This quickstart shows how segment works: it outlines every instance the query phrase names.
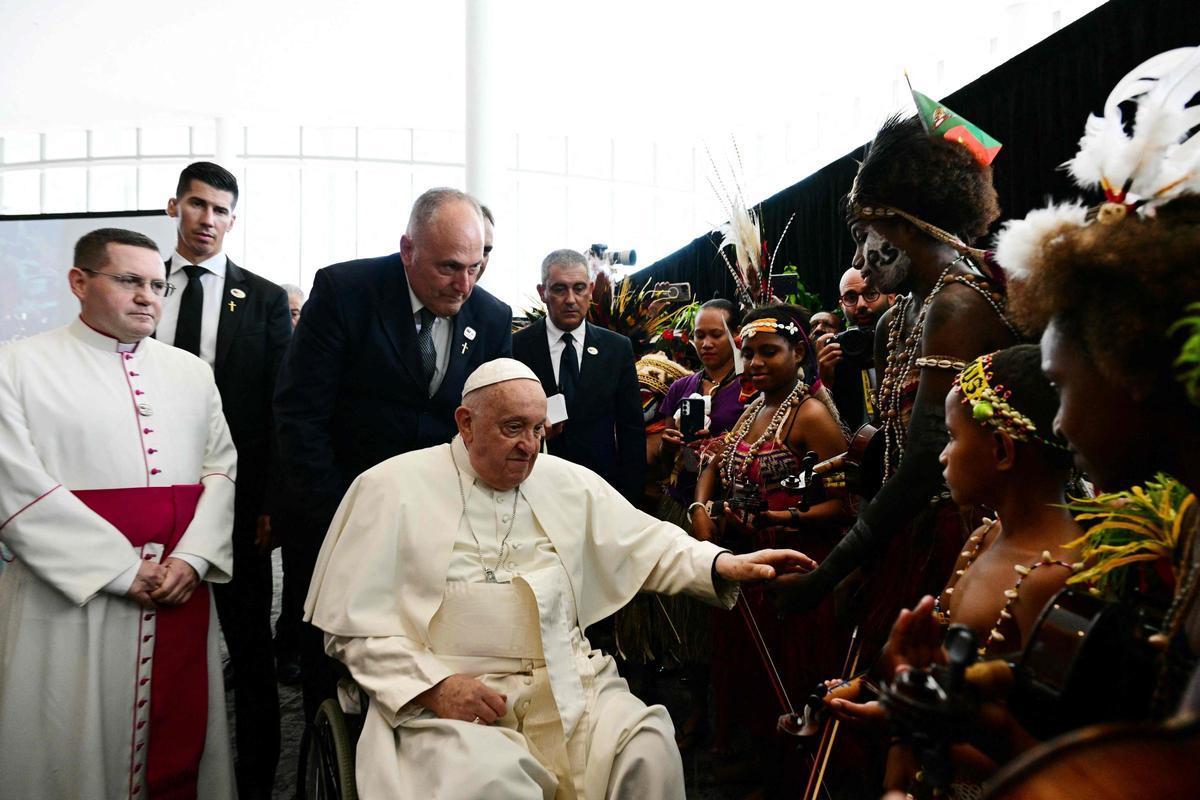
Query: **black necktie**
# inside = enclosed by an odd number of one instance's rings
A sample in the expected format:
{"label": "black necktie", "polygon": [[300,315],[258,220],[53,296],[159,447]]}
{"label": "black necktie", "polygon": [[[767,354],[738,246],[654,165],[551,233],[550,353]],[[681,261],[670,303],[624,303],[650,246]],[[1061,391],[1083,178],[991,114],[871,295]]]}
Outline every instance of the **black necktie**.
{"label": "black necktie", "polygon": [[568,406],[572,403],[579,379],[579,365],[574,346],[573,336],[569,333],[564,333],[561,339],[564,346],[561,354],[559,368],[559,388]]}
{"label": "black necktie", "polygon": [[436,353],[432,337],[435,315],[427,308],[423,308],[418,312],[421,322],[421,328],[418,334],[418,346],[427,389],[432,382],[436,369]]}
{"label": "black necktie", "polygon": [[174,340],[174,346],[196,355],[200,354],[201,325],[204,300],[204,292],[200,277],[208,270],[196,265],[186,265],[184,270],[188,277],[188,282],[181,298]]}

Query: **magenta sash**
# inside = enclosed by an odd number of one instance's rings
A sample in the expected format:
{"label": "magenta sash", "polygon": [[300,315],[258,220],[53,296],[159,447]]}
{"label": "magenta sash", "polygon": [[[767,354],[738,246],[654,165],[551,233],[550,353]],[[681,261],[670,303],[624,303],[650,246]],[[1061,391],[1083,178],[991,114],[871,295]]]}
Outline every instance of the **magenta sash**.
{"label": "magenta sash", "polygon": [[[145,795],[158,800],[196,799],[199,764],[204,750],[208,711],[207,639],[210,616],[209,589],[203,581],[184,605],[142,611],[143,622],[154,622],[152,635],[144,635],[139,643],[141,664],[150,663],[149,719],[136,722],[137,730],[149,722],[149,737],[137,735],[142,731],[134,730],[131,775],[145,768]],[[202,484],[155,487],[73,491],[84,504],[124,534],[135,548],[156,542],[164,547],[163,557],[169,556],[193,517],[203,488]],[[141,678],[135,700],[139,707],[148,701],[141,690],[147,679]],[[133,781],[132,794],[138,795],[140,781]]]}

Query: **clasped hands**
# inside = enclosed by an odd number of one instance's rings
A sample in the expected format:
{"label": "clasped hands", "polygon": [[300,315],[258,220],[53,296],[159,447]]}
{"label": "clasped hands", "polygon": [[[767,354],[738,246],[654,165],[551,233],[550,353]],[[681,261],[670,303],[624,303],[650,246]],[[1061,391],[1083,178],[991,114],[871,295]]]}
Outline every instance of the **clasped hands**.
{"label": "clasped hands", "polygon": [[187,602],[199,583],[199,577],[194,568],[185,561],[170,556],[161,564],[152,560],[141,561],[136,575],[126,595],[144,607],[154,608],[160,605],[177,606]]}

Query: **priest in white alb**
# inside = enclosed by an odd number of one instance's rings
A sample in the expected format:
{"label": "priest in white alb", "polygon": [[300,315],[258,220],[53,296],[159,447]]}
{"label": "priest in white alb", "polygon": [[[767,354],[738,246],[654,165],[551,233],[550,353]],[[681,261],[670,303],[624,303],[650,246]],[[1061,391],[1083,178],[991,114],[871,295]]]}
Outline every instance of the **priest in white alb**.
{"label": "priest in white alb", "polygon": [[625,605],[638,591],[685,592],[729,608],[737,598],[736,581],[769,579],[777,572],[812,568],[808,557],[786,549],[735,556],[639,511],[597,475],[572,463],[538,452],[545,431],[546,397],[535,374],[518,361],[500,358],[482,365],[467,379],[456,417],[459,433],[451,443],[399,455],[365,472],[351,485],[327,534],[306,604],[306,617],[326,633],[327,650],[344,663],[370,701],[357,752],[357,788],[363,798],[436,797],[442,800],[489,798],[683,798],[685,780],[670,718],[663,706],[646,706],[629,692],[611,657],[592,649],[581,631]]}
{"label": "priest in white alb", "polygon": [[81,238],[68,279],[82,311],[68,326],[0,347],[0,539],[12,559],[0,575],[0,798],[228,798],[234,790],[215,617],[206,582],[229,581],[236,458],[210,368],[200,358],[151,339],[168,284],[156,243],[139,233],[103,228]]}

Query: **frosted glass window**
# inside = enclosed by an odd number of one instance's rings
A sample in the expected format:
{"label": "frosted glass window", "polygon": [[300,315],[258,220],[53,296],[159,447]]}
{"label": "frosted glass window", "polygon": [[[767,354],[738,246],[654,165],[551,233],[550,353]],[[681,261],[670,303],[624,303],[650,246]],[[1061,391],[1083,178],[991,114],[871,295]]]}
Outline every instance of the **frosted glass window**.
{"label": "frosted glass window", "polygon": [[138,209],[165,209],[168,201],[175,193],[179,175],[188,162],[180,161],[174,164],[155,164],[138,166]]}
{"label": "frosted glass window", "polygon": [[400,238],[406,227],[413,199],[411,170],[407,167],[387,165],[366,165],[358,170],[357,239],[357,256],[361,258],[390,254],[398,251]]}
{"label": "frosted glass window", "polygon": [[562,173],[566,172],[566,138],[562,136],[551,136],[534,133],[521,133],[518,140],[518,165],[521,170],[539,172]]}
{"label": "frosted glass window", "polygon": [[579,247],[568,241],[566,221],[567,193],[564,179],[554,176],[522,175],[518,178],[517,193],[517,258],[508,262],[517,266],[512,277],[512,284],[523,298],[527,294],[536,299],[535,287],[540,278],[540,265],[543,258],[553,250],[565,247]]}
{"label": "frosted glass window", "polygon": [[3,158],[5,163],[25,163],[39,161],[41,157],[41,136],[36,133],[23,134],[19,133],[13,133],[4,135],[3,142]]}
{"label": "frosted glass window", "polygon": [[302,131],[302,144],[303,154],[307,156],[341,157],[350,158],[355,157],[355,137],[356,133],[354,128],[324,128],[304,127]]}
{"label": "frosted glass window", "polygon": [[41,177],[40,170],[24,170],[8,171],[0,175],[0,214],[36,214],[41,212]]}
{"label": "frosted glass window", "polygon": [[190,132],[187,126],[173,126],[171,127],[145,127],[140,129],[140,151],[142,155],[176,155],[185,156],[190,153]]}
{"label": "frosted glass window", "polygon": [[424,131],[418,130],[413,132],[413,161],[422,161],[448,163],[464,163],[466,150],[464,133],[455,131]]}
{"label": "frosted glass window", "polygon": [[69,131],[53,132],[45,134],[45,160],[82,159],[87,158],[87,131]]}
{"label": "frosted glass window", "polygon": [[42,213],[64,213],[85,212],[87,208],[87,168],[57,168],[45,170],[43,174],[44,190]]}
{"label": "frosted glass window", "polygon": [[655,146],[656,184],[661,187],[682,190],[693,190],[694,165],[693,160],[694,148],[687,143],[680,141],[662,141]]}
{"label": "frosted glass window", "polygon": [[[653,248],[648,242],[644,249],[646,257],[656,252],[659,256],[675,251],[689,242],[700,234],[705,226],[697,224],[695,217],[695,205],[693,196],[689,193],[679,192],[659,191],[655,198],[654,235]],[[652,260],[639,261],[637,267],[648,266]]]}
{"label": "frosted glass window", "polygon": [[246,130],[246,151],[248,155],[300,155],[300,128],[296,126],[264,126],[248,126]]}
{"label": "frosted glass window", "polygon": [[137,155],[137,131],[133,128],[121,128],[117,129],[100,129],[91,131],[91,157],[95,158],[114,157],[132,157]]}
{"label": "frosted glass window", "polygon": [[643,252],[654,247],[654,190],[640,187],[618,186],[614,192],[614,214],[613,241],[608,243],[613,249],[637,249]]}
{"label": "frosted glass window", "polygon": [[354,167],[340,168],[305,167],[302,174],[301,209],[301,257],[297,278],[291,282],[304,286],[310,285],[313,273],[324,266],[356,258],[356,224],[357,184]]}
{"label": "frosted glass window", "polygon": [[135,209],[137,204],[137,168],[132,166],[105,166],[91,168],[88,192],[88,211],[118,211]]}
{"label": "frosted glass window", "polygon": [[360,159],[375,159],[405,161],[411,160],[413,144],[411,131],[407,129],[383,129],[362,128],[358,130],[358,153]]}
{"label": "frosted glass window", "polygon": [[651,143],[643,141],[631,141],[627,139],[616,139],[614,143],[614,179],[618,181],[646,184],[652,184],[654,180],[654,149]]}
{"label": "frosted glass window", "polygon": [[244,208],[239,206],[236,225],[240,226],[245,243],[245,267],[275,282],[296,282],[298,278],[297,266],[300,260],[300,169],[294,166],[252,165],[247,168],[242,189],[249,201]]}
{"label": "frosted glass window", "polygon": [[570,175],[606,179],[612,177],[612,140],[608,138],[581,136],[570,136],[567,141],[567,170]]}
{"label": "frosted glass window", "polygon": [[608,244],[612,234],[613,204],[613,192],[610,184],[583,180],[569,182],[567,190],[568,210],[567,240],[563,246],[582,251],[594,243]]}
{"label": "frosted glass window", "polygon": [[417,165],[412,168],[412,185],[414,192],[414,198],[428,189],[438,187],[447,187],[462,190],[466,190],[465,167],[439,166],[429,166]]}
{"label": "frosted glass window", "polygon": [[[216,134],[215,125],[200,125],[191,127],[191,151],[193,155],[202,155],[213,156],[216,152]],[[242,141],[238,141],[233,151],[240,154]]]}

